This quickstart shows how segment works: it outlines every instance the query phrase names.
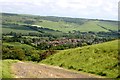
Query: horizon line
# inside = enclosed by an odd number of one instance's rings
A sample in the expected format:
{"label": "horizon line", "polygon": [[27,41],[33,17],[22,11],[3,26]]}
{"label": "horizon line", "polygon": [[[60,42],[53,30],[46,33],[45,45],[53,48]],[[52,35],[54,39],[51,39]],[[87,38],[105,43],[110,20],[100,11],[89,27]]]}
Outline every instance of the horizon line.
{"label": "horizon line", "polygon": [[35,14],[23,13],[25,14],[21,13],[11,12],[0,12],[0,13],[13,14],[21,15],[25,15],[38,16],[51,17],[61,17],[68,18],[72,18],[85,19],[93,20],[97,20],[110,21],[118,21],[120,20],[107,19],[94,18],[90,18],[80,17],[82,18],[78,17],[74,17],[68,16],[63,16],[51,15],[45,15]]}

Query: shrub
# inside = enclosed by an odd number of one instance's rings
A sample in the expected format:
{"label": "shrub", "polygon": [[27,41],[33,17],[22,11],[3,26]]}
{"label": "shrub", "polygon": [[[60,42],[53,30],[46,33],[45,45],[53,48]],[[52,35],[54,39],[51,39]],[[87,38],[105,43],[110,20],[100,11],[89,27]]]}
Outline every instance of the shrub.
{"label": "shrub", "polygon": [[97,73],[97,74],[102,76],[106,76],[106,73],[100,72]]}
{"label": "shrub", "polygon": [[63,67],[64,65],[64,63],[63,63],[59,65],[59,67]]}

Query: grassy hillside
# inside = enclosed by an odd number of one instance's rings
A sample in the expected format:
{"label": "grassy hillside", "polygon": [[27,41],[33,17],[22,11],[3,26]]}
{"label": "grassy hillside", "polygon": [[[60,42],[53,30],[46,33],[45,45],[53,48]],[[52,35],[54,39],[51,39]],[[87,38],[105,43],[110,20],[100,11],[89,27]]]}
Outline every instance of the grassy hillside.
{"label": "grassy hillside", "polygon": [[70,69],[73,69],[78,71],[82,71],[90,73],[108,77],[115,78],[118,76],[118,40],[116,40],[114,41],[109,42],[93,45],[89,46],[81,47],[78,48],[65,50],[61,51],[58,53],[49,57],[49,58],[42,61],[42,63],[54,65]]}
{"label": "grassy hillside", "polygon": [[21,30],[14,29],[6,28],[2,28],[2,32],[6,34],[7,33],[13,32],[25,34],[32,33],[38,33],[35,31]]}
{"label": "grassy hillside", "polygon": [[46,21],[44,20],[43,22],[39,23],[40,22],[35,23],[35,24],[43,27],[52,29],[57,30],[59,30],[65,32],[73,31],[74,30],[84,32],[92,31],[95,32],[101,32],[99,31],[109,32],[109,31],[105,29],[100,27],[99,25],[98,27],[98,24],[105,27],[105,28],[115,31],[119,30],[118,29],[118,25],[115,25],[118,23],[114,22],[103,21],[95,20],[97,21],[91,20],[90,20],[86,22],[85,23],[80,25],[81,24],[71,23],[67,23],[63,21],[56,22],[50,21]]}
{"label": "grassy hillside", "polygon": [[[4,60],[2,61],[2,66],[0,62],[0,70],[2,69],[2,71],[0,71],[0,74],[2,74],[2,75],[0,75],[0,78],[13,78],[14,75],[11,73],[11,64],[14,63],[18,62],[18,60]],[[1,73],[2,72],[2,73]]]}
{"label": "grassy hillside", "polygon": [[26,44],[22,44],[18,42],[14,42],[8,43],[4,42],[2,45],[4,46],[2,47],[7,46],[12,46],[16,48],[24,48],[28,50],[30,50],[35,49],[35,48],[31,46]]}
{"label": "grassy hillside", "polygon": [[43,27],[52,29],[57,30],[59,30],[65,32],[73,31],[74,30],[84,32],[92,31],[95,32],[103,31],[107,32],[108,31],[104,29],[96,25],[98,24],[94,21],[89,21],[81,25],[79,25],[74,23],[70,23],[60,22],[62,21],[58,22],[46,21],[41,22],[43,23],[35,23],[38,25]]}
{"label": "grassy hillside", "polygon": [[28,33],[34,32],[32,33],[38,33],[38,31],[36,31],[27,27],[21,25],[13,24],[5,23],[7,24],[3,24],[2,27],[3,34],[4,33],[8,33],[12,32],[21,33],[25,33],[23,34]]}
{"label": "grassy hillside", "polygon": [[[103,26],[108,29],[116,31],[118,30],[118,23],[117,22],[115,23],[116,22],[106,21],[99,21],[98,25],[99,23],[102,27]],[[113,26],[114,26],[114,27],[113,28]]]}
{"label": "grassy hillside", "polygon": [[[3,29],[3,33],[6,33],[11,31],[21,33],[19,32],[24,33],[35,32],[39,32],[32,29],[21,26],[19,25],[36,25],[40,26],[44,28],[50,28],[48,29],[58,30],[63,32],[67,32],[75,30],[83,32],[93,31],[94,32],[98,32],[102,31],[109,32],[109,30],[106,30],[108,29],[116,31],[118,30],[117,23],[117,21],[111,21],[103,20],[105,21],[90,19],[86,19],[76,18],[62,17],[46,16],[40,16],[26,15],[10,14],[3,13],[2,15]],[[102,28],[103,27],[98,26],[98,24],[105,27],[106,29]],[[6,24],[12,24],[12,26],[8,25]],[[14,25],[17,24],[17,26]]]}

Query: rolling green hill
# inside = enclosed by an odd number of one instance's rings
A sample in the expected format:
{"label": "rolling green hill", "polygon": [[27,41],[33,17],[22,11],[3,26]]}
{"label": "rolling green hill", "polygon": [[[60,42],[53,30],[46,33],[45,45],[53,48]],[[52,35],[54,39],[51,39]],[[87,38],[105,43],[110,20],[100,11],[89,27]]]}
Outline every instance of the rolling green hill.
{"label": "rolling green hill", "polygon": [[[77,31],[86,32],[90,31],[97,32],[103,31],[108,32],[111,30],[115,31],[119,30],[118,29],[117,21],[100,20],[94,19],[88,19],[76,18],[62,17],[46,16],[38,16],[28,15],[12,14],[6,13],[2,13],[3,30],[3,33],[6,33],[11,31],[21,33],[19,32],[24,33],[35,32],[39,32],[38,31],[28,28],[24,27],[26,26],[20,26],[23,25],[37,25],[42,27],[45,28],[56,30],[58,30],[66,33],[67,32],[75,30]],[[97,26],[100,25],[104,27]],[[11,24],[13,25],[8,25]],[[110,30],[108,30],[109,28]]]}
{"label": "rolling green hill", "polygon": [[42,61],[42,63],[58,66],[66,68],[75,70],[80,71],[82,71],[90,73],[99,75],[104,76],[106,76],[110,78],[110,77],[112,78],[116,78],[118,75],[118,40],[114,40],[116,41],[112,41],[99,44],[88,46],[82,47],[71,49],[61,51],[58,53],[54,55],[53,55],[46,59]]}
{"label": "rolling green hill", "polygon": [[[118,31],[118,25],[117,21],[102,20],[94,19],[73,18],[65,17],[45,16],[38,16],[30,15],[16,14],[2,13],[2,29],[3,35],[2,58],[5,59],[14,59],[30,61],[39,61],[43,60],[42,63],[53,65],[55,65],[66,68],[71,69],[78,71],[82,71],[90,73],[108,77],[115,78],[119,76],[118,73],[118,40],[113,41],[104,43],[101,42],[103,42],[111,40],[118,39],[118,34],[117,29]],[[58,49],[62,47],[63,49],[67,49],[67,50],[56,51],[52,50],[53,44],[56,48],[55,44],[58,44],[60,43],[60,46],[58,45]],[[71,45],[70,43],[76,43],[78,44],[75,44]],[[82,46],[84,45],[84,47],[79,47],[77,46]],[[65,42],[62,42],[64,38]],[[66,42],[70,41],[72,42],[68,43]],[[9,66],[9,62],[5,62],[8,64]],[[85,46],[86,45],[92,45],[90,46]],[[65,43],[67,45],[62,45]],[[74,48],[72,47],[77,47],[79,48]],[[69,48],[73,48],[73,49],[68,49]],[[77,42],[81,43],[79,44]]]}

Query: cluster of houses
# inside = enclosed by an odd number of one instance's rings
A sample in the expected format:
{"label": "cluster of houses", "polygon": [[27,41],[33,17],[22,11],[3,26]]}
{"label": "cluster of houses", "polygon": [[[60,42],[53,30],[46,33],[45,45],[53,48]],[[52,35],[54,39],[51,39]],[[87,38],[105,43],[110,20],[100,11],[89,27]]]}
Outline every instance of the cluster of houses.
{"label": "cluster of houses", "polygon": [[56,46],[66,44],[76,44],[83,41],[81,40],[83,39],[71,39],[61,38],[63,39],[59,39],[51,41],[42,40],[38,41],[35,41],[33,44],[37,45],[36,46],[41,43],[45,43],[49,45]]}
{"label": "cluster of houses", "polygon": [[49,45],[55,46],[67,44],[71,44],[75,45],[79,43],[81,43],[81,44],[85,42],[97,44],[95,43],[99,43],[98,42],[94,42],[94,39],[84,40],[86,39],[70,39],[66,38],[62,38],[60,39],[59,39],[51,41],[47,40],[48,41],[44,40],[38,40],[32,43],[33,45],[34,43],[37,47],[38,44],[45,43]]}
{"label": "cluster of houses", "polygon": [[59,40],[49,41],[48,44],[55,46],[66,44],[78,44],[76,43],[81,42],[81,39],[61,39]]}

